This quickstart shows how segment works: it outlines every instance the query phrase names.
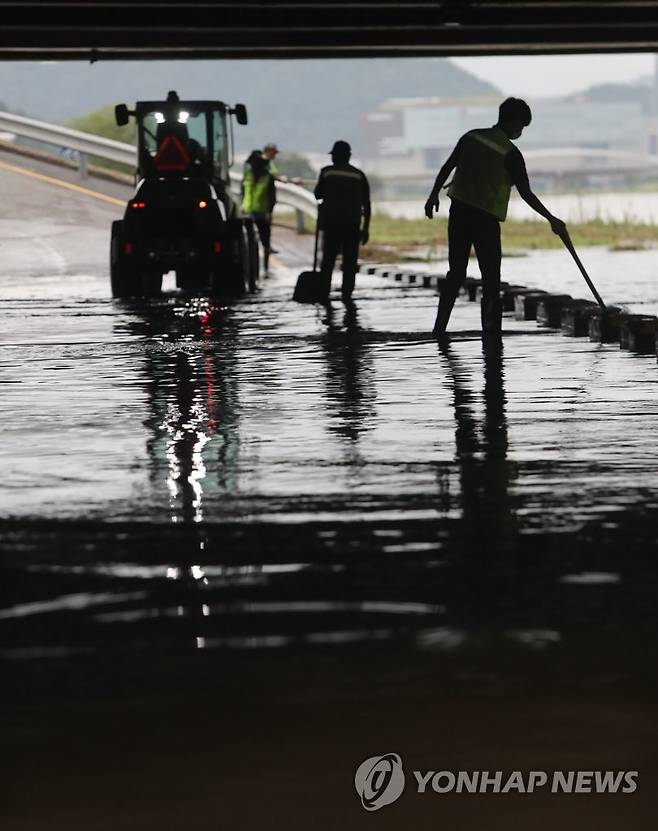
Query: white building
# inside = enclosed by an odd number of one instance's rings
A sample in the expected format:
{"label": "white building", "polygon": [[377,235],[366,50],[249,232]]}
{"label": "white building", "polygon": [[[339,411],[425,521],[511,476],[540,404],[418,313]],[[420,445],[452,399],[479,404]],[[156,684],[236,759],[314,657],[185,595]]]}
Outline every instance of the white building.
{"label": "white building", "polygon": [[[529,100],[534,117],[531,124],[519,141],[519,146],[524,152],[531,151],[528,161],[529,171],[549,178],[567,174],[598,174],[641,166],[643,157],[658,150],[658,144],[652,149],[653,118],[639,101],[592,101],[581,95],[564,98]],[[387,182],[394,181],[410,189],[415,181],[418,185],[431,179],[463,133],[474,128],[493,125],[496,121],[500,97],[490,98],[456,99],[438,98],[389,99],[376,112],[366,114],[362,120],[362,142],[364,161],[368,172]],[[564,148],[582,148],[583,154],[565,155]],[[549,150],[557,148],[562,151],[552,157]],[[626,154],[623,159],[605,151]],[[599,157],[595,150],[603,151]]]}

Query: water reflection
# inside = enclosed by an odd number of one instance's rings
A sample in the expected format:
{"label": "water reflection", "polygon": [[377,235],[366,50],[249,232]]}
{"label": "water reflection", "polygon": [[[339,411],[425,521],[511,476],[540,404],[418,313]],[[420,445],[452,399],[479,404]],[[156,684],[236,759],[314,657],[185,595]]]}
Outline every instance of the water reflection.
{"label": "water reflection", "polygon": [[[467,363],[459,358],[454,347],[447,341],[439,346],[440,355],[447,372],[452,393],[455,422],[456,461],[459,469],[460,489],[460,501],[464,532],[472,538],[477,549],[492,550],[499,546],[509,544],[518,531],[514,500],[509,488],[516,476],[516,466],[508,458],[508,432],[505,408],[504,364],[502,350],[495,348],[483,349],[484,377],[482,397],[483,408],[481,418],[476,415],[481,401],[468,384],[479,372],[479,360],[473,369],[473,360]],[[446,499],[446,479],[439,475],[440,498]]]}
{"label": "water reflection", "polygon": [[370,422],[374,415],[376,395],[372,357],[366,334],[359,322],[357,305],[352,301],[345,304],[341,322],[341,315],[330,303],[326,308],[326,335],[321,341],[326,360],[326,397],[329,420],[328,428],[342,443],[349,464],[358,465],[363,463],[360,457],[358,446],[360,436],[371,427]]}
{"label": "water reflection", "polygon": [[230,308],[196,300],[187,302],[179,301],[137,309],[137,315],[127,324],[131,332],[147,338],[152,346],[144,352],[145,372],[148,379],[149,413],[146,423],[150,430],[147,446],[151,469],[151,483],[158,489],[165,487],[169,495],[169,514],[172,522],[199,523],[204,519],[204,491],[210,488],[231,491],[236,489],[236,467],[239,448],[239,407],[236,369],[238,342],[237,324]]}
{"label": "water reflection", "polygon": [[178,617],[192,618],[192,637],[197,648],[206,648],[203,619],[209,616],[210,608],[204,597],[209,583],[204,570],[198,563],[205,561],[207,538],[204,527],[204,494],[209,488],[230,492],[237,488],[236,469],[239,446],[239,409],[236,373],[238,330],[231,308],[198,299],[186,301],[177,300],[136,308],[136,315],[127,325],[132,333],[148,339],[152,347],[144,352],[150,414],[146,422],[150,430],[147,447],[153,485],[168,492],[170,522],[190,526],[185,545],[167,553],[175,564],[167,568],[167,578],[176,584],[170,595]]}

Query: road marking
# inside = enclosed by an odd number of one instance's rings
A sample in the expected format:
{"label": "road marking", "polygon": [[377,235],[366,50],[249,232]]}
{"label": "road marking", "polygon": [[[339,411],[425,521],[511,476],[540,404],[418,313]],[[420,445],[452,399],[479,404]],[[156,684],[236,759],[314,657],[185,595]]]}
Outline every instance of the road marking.
{"label": "road marking", "polygon": [[71,190],[91,197],[117,205],[125,206],[126,200],[119,199],[60,179],[43,174],[35,172],[23,167],[0,161],[0,168],[6,170],[33,178]]}

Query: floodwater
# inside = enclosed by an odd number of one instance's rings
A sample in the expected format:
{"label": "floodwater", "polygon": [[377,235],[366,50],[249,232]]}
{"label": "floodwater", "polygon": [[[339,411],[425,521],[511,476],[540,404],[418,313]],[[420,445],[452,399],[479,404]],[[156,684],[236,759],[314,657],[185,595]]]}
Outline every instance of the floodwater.
{"label": "floodwater", "polygon": [[[559,216],[566,222],[586,222],[594,220],[601,220],[605,222],[623,222],[656,223],[658,219],[658,192],[630,192],[624,192],[539,194],[542,200],[555,215]],[[423,218],[423,197],[421,197],[415,200],[383,201],[375,204],[375,210],[379,210],[390,215],[408,218]],[[537,219],[537,215],[519,196],[512,196],[509,207],[509,218],[518,220]],[[441,202],[441,213],[446,215],[450,200],[446,196]],[[431,177],[428,177],[428,191],[431,186]]]}
{"label": "floodwater", "polygon": [[[107,299],[105,279],[78,275],[67,282],[34,280],[30,288],[4,283],[2,340],[3,426],[1,502],[3,517],[180,523],[273,521],[303,523],[314,521],[433,519],[446,513],[436,505],[437,481],[459,470],[459,399],[467,399],[476,442],[487,407],[477,305],[462,303],[453,317],[454,344],[442,353],[428,335],[437,299],[425,289],[404,288],[377,277],[360,277],[357,301],[347,308],[335,300],[330,311],[289,301],[296,271],[281,265],[259,294],[225,306],[170,294],[146,304],[117,304]],[[552,489],[535,505],[526,498],[522,514],[548,528],[607,509],[616,498],[602,500],[603,473],[590,477],[587,464],[603,469],[611,461],[610,475],[618,481],[617,460],[642,465],[655,448],[649,425],[656,414],[657,362],[622,352],[615,346],[572,340],[508,318],[505,357],[489,387],[501,389],[501,417],[508,438],[504,456],[511,464],[568,465],[564,491]],[[611,254],[590,248],[584,256],[605,298],[638,309],[658,306],[658,292],[648,278],[653,252]],[[506,279],[583,296],[588,291],[564,251],[504,261]],[[523,496],[543,488],[542,476],[514,477],[513,490]],[[458,487],[447,515],[459,515]],[[574,489],[575,462],[585,466]]]}
{"label": "floodwater", "polygon": [[[150,303],[113,303],[104,270],[85,267],[107,235],[90,227],[71,264],[46,272],[42,261],[1,277],[0,379],[2,386],[0,618],[7,756],[12,761],[3,829],[168,828],[361,828],[367,818],[353,790],[354,767],[367,756],[394,750],[422,769],[639,769],[647,784],[637,797],[475,799],[415,800],[411,794],[378,818],[382,828],[477,828],[486,816],[489,828],[617,828],[629,809],[642,829],[655,810],[657,525],[658,373],[657,361],[507,319],[503,358],[482,357],[477,305],[457,302],[451,344],[441,349],[429,337],[437,297],[375,277],[359,277],[353,306],[334,300],[331,311],[290,302],[295,275],[305,264],[298,242],[279,231],[277,269],[258,294],[224,306],[169,294]],[[514,283],[567,274],[554,254],[508,261]],[[617,296],[642,303],[635,275],[626,264]],[[611,273],[622,256],[591,252],[598,273]],[[5,238],[27,247],[18,227],[5,226]],[[648,276],[651,253],[632,254]]]}

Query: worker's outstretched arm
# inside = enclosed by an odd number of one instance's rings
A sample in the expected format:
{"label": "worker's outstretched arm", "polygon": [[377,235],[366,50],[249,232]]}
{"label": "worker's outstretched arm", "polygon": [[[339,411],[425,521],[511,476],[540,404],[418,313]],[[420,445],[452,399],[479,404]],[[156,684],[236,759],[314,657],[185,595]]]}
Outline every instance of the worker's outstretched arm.
{"label": "worker's outstretched arm", "polygon": [[532,208],[549,222],[554,233],[563,239],[566,232],[566,224],[560,219],[554,216],[534,193],[531,188],[524,160],[520,152],[517,150],[510,154],[508,158],[507,169],[518,192],[522,199]]}
{"label": "worker's outstretched arm", "polygon": [[441,189],[445,184],[452,171],[453,171],[457,164],[460,142],[456,146],[444,164],[439,171],[431,191],[425,204],[425,214],[428,219],[432,219],[434,209],[438,212],[439,206],[439,194]]}
{"label": "worker's outstretched arm", "polygon": [[531,190],[530,187],[521,189],[517,188],[520,196],[526,203],[549,222],[554,233],[563,239],[566,232],[566,225],[564,221],[554,216]]}

